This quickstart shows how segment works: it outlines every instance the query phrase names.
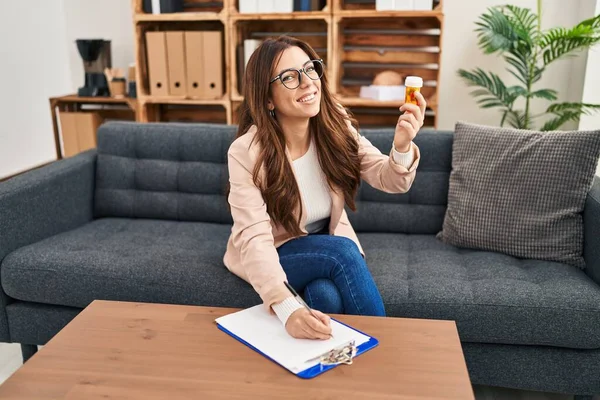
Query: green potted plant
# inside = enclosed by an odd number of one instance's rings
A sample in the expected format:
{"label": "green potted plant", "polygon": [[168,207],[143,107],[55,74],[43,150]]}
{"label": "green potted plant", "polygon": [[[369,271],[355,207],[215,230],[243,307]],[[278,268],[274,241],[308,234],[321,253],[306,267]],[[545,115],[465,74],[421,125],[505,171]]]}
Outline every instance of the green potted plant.
{"label": "green potted plant", "polygon": [[[583,103],[555,102],[558,98],[558,92],[549,88],[533,88],[548,67],[557,60],[574,55],[579,51],[590,47],[600,41],[600,15],[583,21],[570,29],[559,27],[543,31],[541,27],[541,0],[537,1],[537,14],[530,9],[507,5],[490,8],[480,18],[476,24],[480,48],[487,54],[500,54],[508,65],[506,69],[519,83],[510,87],[496,74],[477,68],[470,71],[459,69],[458,74],[469,85],[477,88],[471,94],[478,99],[477,103],[483,108],[499,108],[501,112],[501,127],[506,123],[515,128],[522,129],[530,129],[537,118],[550,114],[550,118],[540,127],[542,131],[556,130],[569,121],[578,121],[581,115],[592,113],[600,109],[600,105]],[[545,113],[534,115],[530,107],[532,100],[544,100],[552,102],[547,108]],[[526,102],[524,109],[516,108],[515,102],[522,97]]]}

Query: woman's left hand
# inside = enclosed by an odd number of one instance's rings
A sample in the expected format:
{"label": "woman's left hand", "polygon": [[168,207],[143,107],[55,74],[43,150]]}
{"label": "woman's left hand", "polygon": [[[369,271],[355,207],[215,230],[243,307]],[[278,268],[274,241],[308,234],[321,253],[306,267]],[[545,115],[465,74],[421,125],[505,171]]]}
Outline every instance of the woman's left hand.
{"label": "woman's left hand", "polygon": [[427,103],[421,93],[419,92],[414,94],[418,101],[418,106],[411,103],[405,103],[399,108],[401,112],[405,112],[399,117],[395,130],[394,143],[395,150],[402,153],[408,152],[412,141],[424,123],[425,112]]}

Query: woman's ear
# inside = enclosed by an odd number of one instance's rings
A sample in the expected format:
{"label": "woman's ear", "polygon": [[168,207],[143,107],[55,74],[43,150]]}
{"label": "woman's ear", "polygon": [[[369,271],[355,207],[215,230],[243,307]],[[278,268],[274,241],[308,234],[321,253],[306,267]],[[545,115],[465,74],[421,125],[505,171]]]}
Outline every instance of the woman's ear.
{"label": "woman's ear", "polygon": [[270,99],[267,104],[268,111],[269,110],[274,110],[274,108],[275,108],[273,103]]}

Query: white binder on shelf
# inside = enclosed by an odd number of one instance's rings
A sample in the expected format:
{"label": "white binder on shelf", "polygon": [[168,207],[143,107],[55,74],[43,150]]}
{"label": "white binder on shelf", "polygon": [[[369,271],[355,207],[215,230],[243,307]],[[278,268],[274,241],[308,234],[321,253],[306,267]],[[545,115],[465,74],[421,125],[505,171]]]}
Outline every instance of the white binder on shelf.
{"label": "white binder on shelf", "polygon": [[239,0],[239,13],[257,13],[258,11],[258,4],[259,0]]}
{"label": "white binder on shelf", "polygon": [[294,1],[292,0],[277,0],[273,3],[274,8],[272,12],[279,13],[289,13],[293,12],[293,5]]}
{"label": "white binder on shelf", "polygon": [[244,66],[246,66],[253,52],[259,47],[262,42],[261,40],[257,39],[245,39],[244,42]]}

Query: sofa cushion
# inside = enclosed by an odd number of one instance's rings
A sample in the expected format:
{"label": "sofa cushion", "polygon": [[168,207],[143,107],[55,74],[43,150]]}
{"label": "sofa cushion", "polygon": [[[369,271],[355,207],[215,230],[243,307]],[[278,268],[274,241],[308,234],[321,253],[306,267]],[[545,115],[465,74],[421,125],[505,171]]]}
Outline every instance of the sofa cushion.
{"label": "sofa cushion", "polygon": [[[432,235],[415,235],[380,233],[359,233],[359,238],[366,253],[367,261],[382,295],[388,316],[456,320],[461,340],[469,342],[555,346],[575,348],[600,348],[600,288],[580,270],[560,263],[519,259],[507,255],[458,248],[442,243]],[[0,269],[2,286],[8,295],[19,300],[77,307],[84,307],[95,299],[241,307],[247,307],[261,303],[251,286],[225,270],[222,260],[231,226],[218,224],[135,219],[107,219],[98,220],[77,229],[16,250],[5,258]]]}
{"label": "sofa cushion", "polygon": [[[347,208],[349,218],[356,232],[380,232],[422,234],[434,234],[441,231],[446,209],[452,154],[453,132],[443,131],[422,130],[415,138],[415,144],[420,148],[421,158],[415,179],[409,191],[403,194],[389,194],[375,189],[363,181],[360,187],[357,198],[357,212],[353,212]],[[394,136],[394,128],[385,129],[364,129],[360,132],[376,147],[384,154],[389,153]]]}
{"label": "sofa cushion", "polygon": [[78,229],[54,236],[32,245],[21,248],[8,255],[2,263],[2,286],[8,295],[19,300],[76,307],[85,307],[95,299],[239,307],[246,307],[259,304],[260,299],[249,285],[226,270],[222,260],[231,226],[219,224],[136,219],[119,219],[107,218],[94,221]]}
{"label": "sofa cushion", "polygon": [[364,233],[358,235],[366,254],[367,263],[381,292],[389,316],[455,320],[462,341],[470,342],[553,346],[590,349],[600,347],[600,288],[581,270],[562,263],[521,259],[498,253],[461,249],[443,243],[431,235],[414,235],[375,233]]}
{"label": "sofa cushion", "polygon": [[545,132],[510,129],[458,123],[454,139],[447,209],[442,230],[437,237],[450,245],[505,253],[517,257],[560,262],[583,268],[585,264],[583,253],[584,236],[582,215],[587,195],[591,188],[600,154],[600,131]]}
{"label": "sofa cushion", "polygon": [[114,217],[159,219],[224,223],[233,223],[224,194],[228,180],[226,153],[237,129],[232,125],[171,123],[141,124],[114,121],[102,125],[98,131],[98,152],[96,176],[95,207],[95,217]]}

